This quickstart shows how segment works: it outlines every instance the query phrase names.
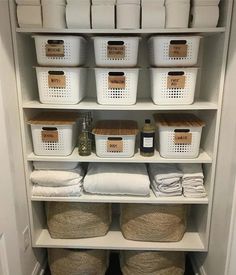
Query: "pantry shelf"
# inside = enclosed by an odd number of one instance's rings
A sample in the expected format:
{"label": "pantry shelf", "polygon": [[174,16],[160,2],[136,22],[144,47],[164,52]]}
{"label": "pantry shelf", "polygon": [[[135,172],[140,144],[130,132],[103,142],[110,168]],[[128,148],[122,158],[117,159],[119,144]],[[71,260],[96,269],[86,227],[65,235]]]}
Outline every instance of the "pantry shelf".
{"label": "pantry shelf", "polygon": [[208,204],[209,200],[208,201],[208,197],[202,198],[187,198],[183,196],[169,197],[159,197],[157,198],[151,190],[149,197],[128,196],[122,195],[124,196],[112,195],[99,195],[87,194],[83,194],[79,197],[50,197],[32,196],[31,199],[33,201],[50,201],[71,202],[81,202],[104,203],[134,203],[157,204]]}
{"label": "pantry shelf", "polygon": [[136,105],[101,105],[96,102],[96,98],[85,98],[83,101],[75,105],[71,105],[49,104],[43,104],[36,100],[24,102],[23,104],[23,108],[28,109],[55,109],[88,110],[127,110],[131,111],[142,110],[199,110],[218,110],[218,104],[206,101],[197,100],[191,105],[155,105],[151,99],[138,99]]}
{"label": "pantry shelf", "polygon": [[63,156],[39,156],[32,153],[29,154],[27,160],[30,161],[52,161],[75,162],[110,162],[117,163],[121,162],[126,163],[212,163],[212,158],[203,150],[201,150],[199,155],[197,158],[193,159],[172,159],[162,158],[159,153],[160,152],[155,152],[154,156],[150,157],[145,157],[141,156],[139,152],[136,152],[134,156],[131,158],[102,158],[98,157],[95,153],[93,153],[89,156],[79,156],[78,152],[78,148],[75,148],[71,155],[65,157]]}
{"label": "pantry shelf", "polygon": [[180,242],[149,242],[131,241],[124,238],[119,228],[118,222],[112,226],[110,231],[108,232],[106,236],[93,238],[75,239],[52,239],[47,229],[42,229],[37,240],[33,245],[34,247],[57,248],[66,248],[95,249],[118,250],[137,250],[174,251],[206,251],[199,234],[196,230],[189,228]]}
{"label": "pantry shelf", "polygon": [[220,33],[224,33],[226,29],[225,27],[220,27],[216,28],[186,28],[178,29],[180,28],[170,29],[117,29],[65,29],[59,29],[43,28],[45,29],[39,28],[18,28],[15,30],[19,33],[48,33],[77,34],[83,34],[87,35],[92,34],[151,34],[149,35],[156,34],[163,34],[184,33],[188,33],[192,34],[195,33],[208,36],[208,35],[213,34]]}

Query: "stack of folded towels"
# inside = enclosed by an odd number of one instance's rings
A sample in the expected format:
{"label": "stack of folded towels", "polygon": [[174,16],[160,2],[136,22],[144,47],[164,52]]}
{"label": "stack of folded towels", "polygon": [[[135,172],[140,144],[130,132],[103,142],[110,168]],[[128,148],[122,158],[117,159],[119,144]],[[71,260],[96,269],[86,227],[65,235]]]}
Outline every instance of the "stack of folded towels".
{"label": "stack of folded towels", "polygon": [[204,177],[201,164],[179,164],[179,168],[181,169],[183,173],[182,182],[183,189],[183,193],[185,197],[198,198],[206,197],[207,196],[205,188],[203,184],[204,182]]}
{"label": "stack of folded towels", "polygon": [[176,164],[150,164],[149,167],[149,174],[151,182],[151,186],[154,193],[157,197],[160,196],[167,196],[165,197],[174,196],[181,196],[182,194],[182,189],[181,178],[183,175],[182,171],[178,168]]}
{"label": "stack of folded towels", "polygon": [[145,164],[139,164],[117,163],[90,163],[88,167],[88,172],[84,179],[84,190],[89,193],[97,194],[118,195],[148,196],[150,193],[150,182]]}
{"label": "stack of folded towels", "polygon": [[84,174],[83,170],[79,165],[75,169],[69,170],[35,170],[31,173],[30,178],[31,182],[34,183],[32,191],[33,196],[56,197],[61,197],[80,196],[82,192],[82,182]]}

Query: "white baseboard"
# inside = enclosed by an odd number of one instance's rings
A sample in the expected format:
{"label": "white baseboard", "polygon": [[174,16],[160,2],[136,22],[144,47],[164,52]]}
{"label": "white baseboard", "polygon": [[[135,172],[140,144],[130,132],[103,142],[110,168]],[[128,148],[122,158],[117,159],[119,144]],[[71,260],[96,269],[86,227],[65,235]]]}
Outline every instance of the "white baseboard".
{"label": "white baseboard", "polygon": [[34,269],[32,273],[32,275],[44,275],[46,268],[47,263],[46,258],[43,263],[44,264],[40,264],[40,262],[37,262]]}
{"label": "white baseboard", "polygon": [[193,256],[191,257],[190,258],[192,264],[193,270],[195,275],[207,275],[205,271],[203,266],[198,263],[197,259]]}

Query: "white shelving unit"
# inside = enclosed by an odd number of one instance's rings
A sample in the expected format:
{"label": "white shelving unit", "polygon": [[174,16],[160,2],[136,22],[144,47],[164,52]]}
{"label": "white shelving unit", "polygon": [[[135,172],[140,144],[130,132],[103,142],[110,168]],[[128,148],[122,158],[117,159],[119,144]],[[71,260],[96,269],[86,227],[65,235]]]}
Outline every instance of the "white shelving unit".
{"label": "white shelving unit", "polygon": [[[25,165],[26,184],[27,188],[31,226],[32,245],[37,248],[58,247],[63,248],[87,248],[125,250],[123,249],[146,250],[202,251],[207,251],[210,231],[212,203],[214,191],[214,182],[221,111],[230,26],[232,5],[233,0],[221,0],[221,19],[218,28],[184,29],[113,30],[45,29],[18,29],[15,17],[15,6],[14,1],[10,1],[11,5],[11,13],[18,93],[20,116],[22,132],[22,140]],[[51,157],[37,156],[33,153],[30,129],[26,122],[31,116],[43,110],[51,110],[61,109],[66,111],[75,110],[92,110],[96,119],[101,119],[109,117],[120,118],[138,119],[139,125],[143,124],[143,120],[147,117],[151,117],[153,113],[161,111],[176,112],[190,112],[196,114],[206,122],[206,126],[203,131],[201,146],[201,153],[197,159],[163,159],[157,151],[154,157],[144,158],[137,152],[133,158],[123,159],[99,158],[94,154],[88,157],[79,157],[77,147],[69,157]],[[97,34],[114,34],[137,35],[142,37],[139,53],[139,65],[142,69],[140,73],[137,104],[130,106],[119,106],[99,105],[96,101],[94,72],[92,68],[95,68],[93,48],[91,39],[88,46],[89,53],[86,66],[89,68],[88,79],[87,97],[80,103],[75,105],[45,105],[40,103],[38,97],[36,77],[33,66],[37,65],[34,42],[30,35],[35,33],[64,34],[79,34],[88,38]],[[32,186],[29,177],[32,170],[32,161],[99,162],[163,163],[203,163],[206,180],[207,198],[193,199],[182,197],[156,198],[152,192],[150,196],[145,198],[126,196],[106,196],[85,194],[77,198],[49,198],[35,197],[31,196]],[[191,204],[190,221],[186,234],[180,242],[173,243],[139,242],[126,240],[120,232],[118,224],[114,223],[109,233],[104,237],[74,240],[52,239],[47,229],[44,208],[44,201],[91,202],[132,203],[181,204]],[[150,98],[148,63],[146,40],[153,34],[200,34],[204,37],[201,42],[198,67],[201,68],[198,76],[195,102],[191,105],[158,106],[153,104]]]}

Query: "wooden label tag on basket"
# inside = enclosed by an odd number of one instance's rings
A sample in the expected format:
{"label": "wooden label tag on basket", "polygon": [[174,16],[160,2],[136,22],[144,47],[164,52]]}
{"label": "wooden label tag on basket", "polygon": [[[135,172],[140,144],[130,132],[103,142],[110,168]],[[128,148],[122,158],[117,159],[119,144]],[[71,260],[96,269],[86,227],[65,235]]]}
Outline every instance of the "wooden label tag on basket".
{"label": "wooden label tag on basket", "polygon": [[58,142],[59,138],[58,135],[58,131],[43,130],[42,132],[41,130],[41,135],[43,143],[44,142]]}
{"label": "wooden label tag on basket", "polygon": [[180,132],[179,133],[175,133],[174,139],[174,143],[177,144],[191,144],[192,142],[192,133],[188,133]]}
{"label": "wooden label tag on basket", "polygon": [[107,58],[116,59],[121,59],[125,58],[125,45],[107,45]]}
{"label": "wooden label tag on basket", "polygon": [[126,77],[124,75],[120,76],[119,75],[115,76],[113,76],[109,75],[108,78],[108,89],[125,89],[126,79]]}
{"label": "wooden label tag on basket", "polygon": [[46,44],[46,56],[49,57],[64,57],[65,55],[65,53],[64,44]]}
{"label": "wooden label tag on basket", "polygon": [[48,84],[49,88],[66,88],[66,76],[64,75],[57,75],[49,74],[48,77]]}
{"label": "wooden label tag on basket", "polygon": [[184,89],[185,87],[186,80],[186,76],[168,76],[167,79],[167,88],[170,89],[178,88],[179,89]]}
{"label": "wooden label tag on basket", "polygon": [[107,143],[107,152],[123,152],[123,141],[121,140],[108,140]]}
{"label": "wooden label tag on basket", "polygon": [[187,53],[188,45],[186,44],[170,44],[169,49],[169,57],[173,58],[178,57],[187,57]]}

